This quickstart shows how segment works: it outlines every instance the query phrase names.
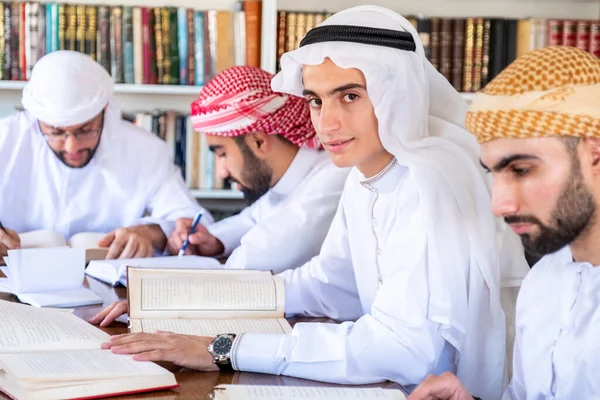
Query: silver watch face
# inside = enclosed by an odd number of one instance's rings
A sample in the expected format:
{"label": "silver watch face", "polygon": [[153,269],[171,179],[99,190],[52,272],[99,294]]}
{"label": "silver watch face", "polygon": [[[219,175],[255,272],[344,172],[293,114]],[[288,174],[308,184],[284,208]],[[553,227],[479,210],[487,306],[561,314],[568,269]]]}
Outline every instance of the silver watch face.
{"label": "silver watch face", "polygon": [[213,346],[212,348],[214,353],[218,355],[222,355],[223,356],[228,355],[232,347],[232,341],[230,337],[219,337],[213,342]]}

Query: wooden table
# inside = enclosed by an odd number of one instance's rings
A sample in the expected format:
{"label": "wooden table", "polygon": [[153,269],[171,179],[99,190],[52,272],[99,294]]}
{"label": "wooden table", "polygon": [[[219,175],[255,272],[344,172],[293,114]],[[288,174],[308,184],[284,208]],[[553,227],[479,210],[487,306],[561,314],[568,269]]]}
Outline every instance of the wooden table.
{"label": "wooden table", "polygon": [[[149,393],[141,395],[136,395],[113,397],[113,399],[155,399],[168,400],[177,399],[181,400],[188,399],[206,399],[216,385],[223,384],[234,384],[288,386],[335,386],[337,385],[289,377],[241,372],[224,373],[216,372],[202,372],[178,367],[170,363],[159,363],[164,367],[174,373],[177,381],[181,386],[176,389]],[[95,315],[103,308],[115,301],[126,298],[126,289],[122,287],[114,288],[90,277],[86,277],[86,285],[104,299],[104,305],[81,307],[75,308],[74,315],[86,320]],[[126,323],[115,322],[109,326],[101,329],[110,334],[120,334],[128,332]],[[366,385],[360,387],[378,387],[401,388],[397,384],[389,383]],[[307,318],[294,318],[289,320],[292,326],[299,322],[314,322],[318,320]],[[13,295],[0,292],[0,300],[17,301]],[[0,393],[0,399],[10,399],[1,393]]]}

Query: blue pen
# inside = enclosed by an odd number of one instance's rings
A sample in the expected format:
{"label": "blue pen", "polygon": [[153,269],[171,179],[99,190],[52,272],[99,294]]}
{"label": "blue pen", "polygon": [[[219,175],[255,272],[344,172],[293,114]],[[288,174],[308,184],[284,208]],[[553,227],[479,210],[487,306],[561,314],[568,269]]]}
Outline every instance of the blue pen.
{"label": "blue pen", "polygon": [[193,220],[192,225],[188,234],[188,236],[184,242],[178,254],[179,257],[183,256],[187,247],[189,244],[189,236],[195,232],[197,226],[200,221],[202,216],[202,212],[198,212],[200,213],[197,213]]}

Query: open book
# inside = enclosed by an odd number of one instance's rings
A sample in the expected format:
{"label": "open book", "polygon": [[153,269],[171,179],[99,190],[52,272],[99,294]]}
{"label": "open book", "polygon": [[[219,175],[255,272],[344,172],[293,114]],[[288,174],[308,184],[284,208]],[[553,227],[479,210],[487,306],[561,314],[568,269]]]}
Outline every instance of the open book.
{"label": "open book", "polygon": [[219,269],[221,266],[220,262],[214,258],[190,255],[181,257],[175,256],[140,258],[105,260],[95,260],[90,262],[85,271],[85,274],[113,286],[120,284],[127,287],[127,266],[142,267],[167,268],[192,269]]}
{"label": "open book", "polygon": [[34,248],[61,247],[82,248],[86,250],[86,262],[93,260],[104,259],[108,252],[108,248],[101,248],[96,244],[107,234],[101,233],[92,233],[82,232],[74,235],[67,241],[64,236],[60,233],[48,230],[36,230],[19,234],[21,241],[21,248]]}
{"label": "open book", "polygon": [[85,250],[80,248],[58,247],[51,248],[30,248],[8,251],[8,257],[4,258],[7,266],[0,269],[6,277],[0,278],[0,292],[6,292],[16,294],[20,301],[39,307],[72,307],[103,303],[102,298],[83,286],[85,262]]}
{"label": "open book", "polygon": [[114,354],[108,350],[101,350],[100,345],[109,340],[109,335],[66,311],[47,309],[38,309],[20,304],[0,301],[0,384],[0,390],[13,398],[46,400],[78,398],[88,398],[111,395],[141,392],[171,388],[178,386],[173,373],[151,362],[141,362],[133,360],[131,356]]}
{"label": "open book", "polygon": [[214,392],[214,400],[274,399],[272,400],[295,399],[331,400],[372,399],[405,400],[405,395],[400,389],[366,388],[338,387],[284,386],[242,385],[220,385],[215,387]]}
{"label": "open book", "polygon": [[290,333],[292,328],[284,317],[284,287],[283,280],[267,271],[239,270],[200,270],[178,269],[157,269],[128,267],[128,290],[130,329],[133,332],[153,332],[160,330],[184,334],[207,336],[228,333]]}

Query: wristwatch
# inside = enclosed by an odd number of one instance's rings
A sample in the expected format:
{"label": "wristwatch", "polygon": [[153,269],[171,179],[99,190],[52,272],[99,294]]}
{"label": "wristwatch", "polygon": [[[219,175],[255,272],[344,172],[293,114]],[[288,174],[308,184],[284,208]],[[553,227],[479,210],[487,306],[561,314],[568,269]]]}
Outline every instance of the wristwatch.
{"label": "wristwatch", "polygon": [[236,336],[235,334],[219,334],[215,338],[208,347],[208,351],[213,357],[213,362],[218,366],[221,371],[231,371],[233,370],[231,362],[231,352],[234,340]]}

